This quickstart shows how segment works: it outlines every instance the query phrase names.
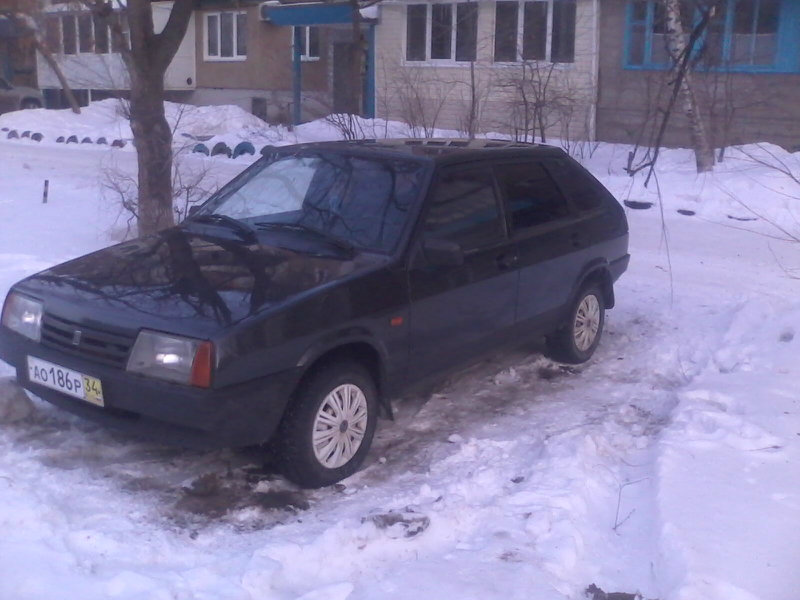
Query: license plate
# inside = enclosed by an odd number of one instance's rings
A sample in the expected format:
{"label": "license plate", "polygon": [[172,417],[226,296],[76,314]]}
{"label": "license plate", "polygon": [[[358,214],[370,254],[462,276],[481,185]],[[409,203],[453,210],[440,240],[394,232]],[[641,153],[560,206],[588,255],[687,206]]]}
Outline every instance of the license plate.
{"label": "license plate", "polygon": [[101,380],[28,355],[27,360],[29,377],[30,381],[61,392],[67,395],[84,400],[97,406],[104,407],[104,401]]}

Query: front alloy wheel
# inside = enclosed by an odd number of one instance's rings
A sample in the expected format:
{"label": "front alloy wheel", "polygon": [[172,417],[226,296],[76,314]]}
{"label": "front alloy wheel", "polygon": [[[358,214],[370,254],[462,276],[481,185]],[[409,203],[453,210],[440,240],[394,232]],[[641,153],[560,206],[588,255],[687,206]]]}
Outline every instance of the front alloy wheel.
{"label": "front alloy wheel", "polygon": [[377,390],[372,375],[360,364],[349,360],[329,364],[313,371],[299,387],[286,411],[278,433],[278,461],[284,476],[302,487],[313,488],[331,485],[355,473],[369,451],[377,421]]}
{"label": "front alloy wheel", "polygon": [[315,457],[326,468],[335,469],[344,465],[355,457],[366,435],[368,418],[368,404],[364,392],[356,385],[348,383],[337,387],[326,396],[319,408],[313,426],[313,444]]}

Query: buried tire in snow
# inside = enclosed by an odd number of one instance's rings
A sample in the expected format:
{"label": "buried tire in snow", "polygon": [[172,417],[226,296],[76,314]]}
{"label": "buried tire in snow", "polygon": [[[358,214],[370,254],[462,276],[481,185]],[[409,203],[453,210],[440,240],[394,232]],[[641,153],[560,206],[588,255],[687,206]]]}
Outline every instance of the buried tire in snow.
{"label": "buried tire in snow", "polygon": [[576,298],[564,324],[546,338],[548,356],[556,361],[574,364],[585,362],[590,359],[600,342],[604,325],[605,304],[602,290],[596,285],[590,285],[583,288]]}
{"label": "buried tire in snow", "polygon": [[365,458],[371,444],[377,420],[377,390],[373,379],[365,368],[356,362],[345,361],[326,365],[313,372],[300,386],[282,421],[278,436],[278,463],[283,474],[290,480],[303,487],[314,488],[333,484],[355,473]]}

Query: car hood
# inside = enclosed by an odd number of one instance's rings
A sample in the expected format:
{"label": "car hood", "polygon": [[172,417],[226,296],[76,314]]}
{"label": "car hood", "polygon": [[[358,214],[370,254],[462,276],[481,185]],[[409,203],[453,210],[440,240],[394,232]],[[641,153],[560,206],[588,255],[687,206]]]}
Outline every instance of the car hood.
{"label": "car hood", "polygon": [[154,235],[123,243],[56,266],[26,279],[18,288],[44,299],[46,313],[85,323],[109,324],[132,330],[148,327],[189,335],[202,333],[206,336],[256,313],[286,302],[314,289],[385,264],[387,258],[367,253],[318,255],[257,243],[247,244],[237,239],[229,239],[195,233],[176,227]]}

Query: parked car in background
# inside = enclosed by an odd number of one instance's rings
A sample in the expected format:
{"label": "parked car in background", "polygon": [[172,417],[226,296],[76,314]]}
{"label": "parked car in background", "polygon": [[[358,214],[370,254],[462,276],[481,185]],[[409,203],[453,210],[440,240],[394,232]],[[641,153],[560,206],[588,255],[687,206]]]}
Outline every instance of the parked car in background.
{"label": "parked car in background", "polygon": [[41,91],[33,88],[18,86],[14,86],[4,79],[0,77],[0,113],[10,112],[23,109],[40,108],[44,106],[44,100]]}
{"label": "parked car in background", "polygon": [[27,278],[13,286],[5,301],[0,328],[0,357],[15,367],[19,384],[47,401],[87,417],[185,446],[240,446],[273,442],[283,474],[301,486],[327,486],[355,472],[369,450],[379,411],[391,415],[391,398],[493,350],[546,335],[548,352],[559,361],[588,361],[601,341],[605,310],[614,306],[614,281],[628,268],[628,227],[622,208],[597,180],[559,148],[502,141],[429,139],[316,143],[273,149],[215,194],[182,225],[80,257]]}

